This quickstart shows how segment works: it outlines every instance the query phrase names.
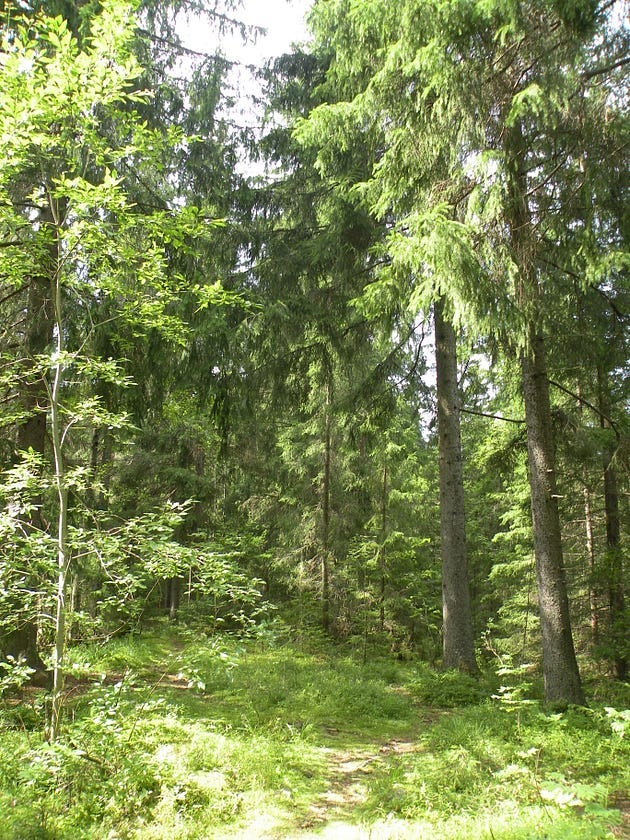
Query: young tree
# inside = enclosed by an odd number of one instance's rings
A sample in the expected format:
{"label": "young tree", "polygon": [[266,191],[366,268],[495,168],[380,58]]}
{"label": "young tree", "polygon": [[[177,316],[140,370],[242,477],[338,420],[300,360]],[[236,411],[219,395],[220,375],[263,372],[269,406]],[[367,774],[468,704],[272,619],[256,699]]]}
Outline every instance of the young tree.
{"label": "young tree", "polygon": [[[85,426],[119,428],[126,420],[111,413],[91,390],[94,381],[125,384],[118,363],[92,354],[91,339],[103,316],[129,326],[138,336],[150,328],[176,341],[186,332],[183,323],[167,310],[183,282],[167,274],[165,254],[175,241],[185,244],[189,236],[203,239],[213,226],[194,206],[139,212],[122,187],[118,171],[134,155],[147,161],[160,153],[164,143],[182,142],[179,132],[156,133],[140,121],[130,106],[148,95],[133,89],[140,70],[130,50],[135,31],[134,15],[126,2],[109,0],[92,20],[90,33],[81,48],[63,18],[38,15],[5,33],[0,81],[0,129],[6,141],[6,154],[0,169],[0,230],[13,234],[2,269],[6,284],[18,289],[31,282],[35,269],[50,302],[52,330],[48,339],[29,360],[46,392],[36,410],[49,415],[53,461],[48,504],[55,520],[43,524],[41,540],[49,533],[56,542],[56,571],[51,739],[58,736],[62,701],[66,631],[68,577],[76,555],[90,552],[89,537],[80,538],[81,529],[70,532],[70,498],[81,502],[92,474],[81,463],[72,444],[74,432]],[[38,211],[30,212],[14,199],[18,183],[28,183],[28,200]],[[89,312],[90,332],[78,335],[73,327],[77,313]],[[23,373],[18,366],[13,376],[19,389]],[[24,467],[28,473],[32,455],[25,453]],[[28,480],[37,485],[37,475]]]}

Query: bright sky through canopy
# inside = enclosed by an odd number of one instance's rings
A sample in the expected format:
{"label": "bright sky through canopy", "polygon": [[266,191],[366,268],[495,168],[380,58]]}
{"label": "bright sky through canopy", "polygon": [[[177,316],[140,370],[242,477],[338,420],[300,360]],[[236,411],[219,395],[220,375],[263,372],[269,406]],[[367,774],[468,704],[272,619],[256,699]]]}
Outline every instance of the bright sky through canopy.
{"label": "bright sky through canopy", "polygon": [[262,93],[260,80],[255,78],[255,68],[260,68],[268,61],[286,52],[290,52],[293,44],[299,44],[309,38],[305,18],[314,0],[242,0],[241,5],[231,13],[235,19],[241,21],[247,26],[264,28],[265,33],[258,36],[254,42],[244,43],[239,32],[218,35],[198,17],[191,17],[180,23],[179,32],[184,47],[202,54],[211,54],[218,51],[228,60],[236,63],[230,78],[236,98],[230,110],[231,119],[242,127],[256,128],[260,125],[261,117],[259,102]]}
{"label": "bright sky through canopy", "polygon": [[307,32],[305,18],[309,9],[312,4],[312,0],[245,0],[243,7],[243,16],[246,21],[256,25],[263,26],[267,31],[267,35],[261,38],[255,48],[257,54],[264,58],[281,54],[289,50],[292,43],[301,42],[307,38]]}
{"label": "bright sky through canopy", "polygon": [[[259,37],[255,44],[243,44],[238,35],[222,37],[220,43],[220,50],[229,58],[243,61],[249,64],[261,64],[267,59],[289,51],[293,43],[299,43],[307,38],[305,17],[312,4],[312,0],[243,0],[242,7],[234,11],[234,17],[248,25],[262,27],[267,30],[266,34]],[[196,20],[182,32],[187,47],[202,52],[209,52],[215,45],[209,43],[209,32]]]}

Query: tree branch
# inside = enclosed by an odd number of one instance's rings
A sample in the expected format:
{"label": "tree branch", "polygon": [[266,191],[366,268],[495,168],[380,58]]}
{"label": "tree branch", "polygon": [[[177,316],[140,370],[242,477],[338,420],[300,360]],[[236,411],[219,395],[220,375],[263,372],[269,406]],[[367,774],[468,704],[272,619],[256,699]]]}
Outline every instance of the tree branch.
{"label": "tree branch", "polygon": [[7,301],[21,293],[23,290],[21,286],[17,286],[0,299],[0,306],[6,303]]}
{"label": "tree branch", "polygon": [[597,76],[602,75],[624,66],[630,64],[630,56],[624,56],[609,64],[596,68],[595,68],[583,74],[582,78],[585,80],[589,80]]}
{"label": "tree branch", "polygon": [[460,406],[459,410],[461,413],[484,417],[488,418],[521,425],[527,422],[523,419],[516,419],[490,413],[483,412],[476,410],[464,408]]}
{"label": "tree branch", "polygon": [[138,32],[153,42],[163,45],[169,49],[191,56],[201,58],[205,60],[211,59],[217,63],[221,64],[225,67],[230,67],[234,66],[236,62],[231,61],[215,53],[203,52],[185,46],[181,43],[171,39],[155,34],[144,28],[139,28]]}
{"label": "tree branch", "polygon": [[559,383],[549,378],[549,384],[576,400],[580,404],[585,406],[592,410],[599,418],[607,422],[616,435],[617,439],[619,439],[621,435],[619,430],[614,422],[610,417],[605,414],[599,409],[591,403],[579,395],[566,388]]}

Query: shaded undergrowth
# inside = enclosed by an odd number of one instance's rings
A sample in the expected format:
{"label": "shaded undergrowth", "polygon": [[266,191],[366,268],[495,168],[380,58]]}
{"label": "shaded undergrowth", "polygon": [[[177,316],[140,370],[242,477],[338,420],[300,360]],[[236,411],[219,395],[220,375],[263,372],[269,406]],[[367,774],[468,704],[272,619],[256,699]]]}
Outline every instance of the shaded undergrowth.
{"label": "shaded undergrowth", "polygon": [[73,677],[69,679],[65,730],[60,742],[50,746],[41,737],[46,694],[31,690],[6,700],[0,712],[0,838],[49,838],[197,840],[216,837],[285,838],[305,836],[395,838],[602,838],[623,836],[629,772],[626,696],[580,709],[551,712],[519,686],[503,685],[494,674],[477,681],[454,674],[440,674],[420,665],[380,660],[363,664],[351,655],[323,646],[242,642],[167,629],[72,650]]}

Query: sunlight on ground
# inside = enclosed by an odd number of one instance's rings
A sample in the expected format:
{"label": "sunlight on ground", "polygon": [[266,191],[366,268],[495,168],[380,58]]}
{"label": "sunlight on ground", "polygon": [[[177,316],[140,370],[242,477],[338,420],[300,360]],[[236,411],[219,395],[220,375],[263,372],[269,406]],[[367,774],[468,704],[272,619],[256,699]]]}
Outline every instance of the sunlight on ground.
{"label": "sunlight on ground", "polygon": [[284,838],[288,840],[292,835],[282,833],[278,828],[280,821],[280,815],[266,805],[265,810],[260,812],[255,816],[242,828],[215,835],[216,840],[268,840]]}
{"label": "sunlight on ground", "polygon": [[[74,750],[34,745],[34,736],[7,706],[0,717],[0,840],[44,837],[38,828],[47,821],[46,837],[100,840],[446,840],[611,840],[628,836],[625,713],[596,708],[551,715],[535,700],[513,707],[485,698],[494,685],[416,667],[412,670],[374,661],[367,670],[345,656],[308,654],[299,649],[241,650],[222,659],[214,639],[185,644],[147,639],[110,643],[96,661],[93,647],[88,651],[94,674],[107,673],[107,679],[92,682],[88,674],[73,694],[75,705],[68,731]],[[121,661],[134,663],[135,673],[120,677]],[[624,723],[624,731],[616,731],[610,721]]]}
{"label": "sunlight on ground", "polygon": [[374,835],[368,830],[342,822],[330,822],[323,830],[313,834],[306,834],[301,836],[308,837],[333,838],[339,838],[339,840],[363,840]]}
{"label": "sunlight on ground", "polygon": [[330,822],[321,830],[311,833],[307,833],[295,836],[303,838],[323,838],[323,840],[424,840],[430,838],[429,834],[419,834],[417,828],[404,821],[389,819],[368,827],[362,827],[339,821]]}
{"label": "sunlight on ground", "polygon": [[[427,824],[423,825],[393,818],[388,818],[368,826],[362,826],[339,820],[330,821],[308,829],[282,830],[269,814],[260,814],[258,818],[249,823],[246,827],[235,833],[222,834],[220,840],[273,840],[314,840],[318,837],[322,840],[433,840],[437,837],[435,826]],[[440,834],[440,839],[446,835]]]}

